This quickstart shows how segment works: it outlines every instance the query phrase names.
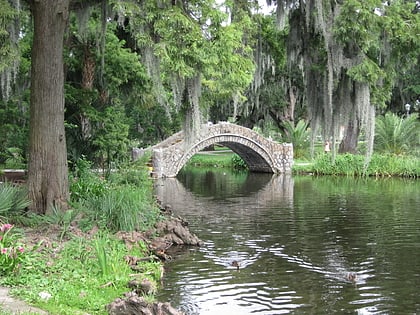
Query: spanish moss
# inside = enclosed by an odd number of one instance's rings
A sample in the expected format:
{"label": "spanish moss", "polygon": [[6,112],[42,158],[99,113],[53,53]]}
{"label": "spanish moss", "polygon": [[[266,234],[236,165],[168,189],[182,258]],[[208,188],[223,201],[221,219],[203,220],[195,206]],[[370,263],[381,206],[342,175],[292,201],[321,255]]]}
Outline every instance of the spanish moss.
{"label": "spanish moss", "polygon": [[201,127],[202,120],[200,108],[199,100],[201,93],[201,75],[197,74],[194,78],[187,79],[186,90],[187,95],[187,99],[184,99],[186,112],[185,115],[185,121],[184,128],[186,143],[187,145],[193,142],[199,134]]}
{"label": "spanish moss", "polygon": [[[308,108],[308,112],[312,133],[312,152],[315,137],[320,133],[324,139],[332,140],[333,154],[335,151],[336,141],[341,140],[340,148],[347,152],[353,151],[357,144],[357,137],[363,129],[367,138],[368,147],[366,152],[367,162],[372,152],[375,110],[370,101],[370,88],[369,83],[357,82],[348,75],[347,71],[362,62],[364,58],[359,48],[355,45],[348,45],[344,47],[334,36],[333,28],[340,15],[342,3],[318,0],[310,0],[301,5],[299,14],[295,14],[294,18],[290,21],[291,25],[291,30],[289,34],[289,40],[295,44],[288,46],[288,66],[302,69],[306,84],[306,96]],[[348,141],[348,145],[342,145],[344,141]]]}
{"label": "spanish moss", "polygon": [[0,28],[6,30],[5,34],[0,34],[0,53],[2,57],[0,61],[0,90],[1,96],[4,100],[8,100],[10,96],[12,85],[16,80],[19,69],[19,45],[18,47],[20,25],[19,20],[19,13],[21,9],[20,0],[15,0],[8,2],[6,1],[4,10],[0,14],[0,21],[2,24]]}

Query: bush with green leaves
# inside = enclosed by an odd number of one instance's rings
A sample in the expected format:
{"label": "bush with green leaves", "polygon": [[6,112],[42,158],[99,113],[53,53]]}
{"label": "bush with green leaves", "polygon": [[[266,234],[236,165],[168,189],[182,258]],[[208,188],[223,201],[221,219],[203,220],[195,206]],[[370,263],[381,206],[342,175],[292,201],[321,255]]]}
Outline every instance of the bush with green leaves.
{"label": "bush with green leaves", "polygon": [[420,161],[417,157],[409,156],[399,156],[391,154],[374,154],[372,157],[367,169],[367,174],[371,176],[395,176],[413,178],[420,178]]}
{"label": "bush with green leaves", "polygon": [[386,153],[398,155],[405,154],[410,154],[414,155],[420,153],[420,124],[417,118],[417,114],[413,114],[407,117],[400,117],[395,114],[389,112],[382,116],[377,117],[376,122],[374,147],[376,153]]}
{"label": "bush with green leaves", "polygon": [[248,166],[242,158],[237,154],[233,154],[231,159],[232,165],[235,170],[244,170],[248,169]]}
{"label": "bush with green leaves", "polygon": [[9,147],[11,148],[6,148],[5,152],[1,154],[0,155],[4,157],[5,163],[4,163],[5,168],[16,169],[21,169],[25,168],[25,160],[23,156],[22,150],[21,148],[13,147]]}
{"label": "bush with green leaves", "polygon": [[92,228],[94,224],[101,229],[104,229],[115,232],[119,231],[146,230],[152,227],[160,218],[160,212],[153,197],[153,184],[150,178],[149,171],[146,166],[147,156],[144,160],[131,164],[126,164],[123,168],[114,170],[105,178],[96,173],[91,170],[89,162],[82,160],[77,163],[75,169],[71,187],[72,205],[76,212],[80,217],[79,225],[85,230]]}

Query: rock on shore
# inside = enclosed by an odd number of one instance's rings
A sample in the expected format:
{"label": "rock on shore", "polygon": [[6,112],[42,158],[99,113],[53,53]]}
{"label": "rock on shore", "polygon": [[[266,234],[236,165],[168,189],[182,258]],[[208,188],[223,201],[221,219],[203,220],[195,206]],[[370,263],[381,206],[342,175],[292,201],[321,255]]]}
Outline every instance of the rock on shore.
{"label": "rock on shore", "polygon": [[106,307],[110,315],[174,315],[184,315],[184,313],[175,309],[167,301],[166,303],[158,302],[150,303],[146,302],[144,298],[133,293],[128,293],[126,298],[122,299],[117,299]]}

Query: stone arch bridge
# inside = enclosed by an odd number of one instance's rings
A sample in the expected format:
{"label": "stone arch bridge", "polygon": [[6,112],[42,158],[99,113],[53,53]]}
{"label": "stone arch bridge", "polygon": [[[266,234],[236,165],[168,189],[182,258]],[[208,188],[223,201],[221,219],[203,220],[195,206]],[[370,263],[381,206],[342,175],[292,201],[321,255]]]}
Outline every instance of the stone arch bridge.
{"label": "stone arch bridge", "polygon": [[292,144],[280,144],[269,139],[265,138],[254,131],[245,127],[225,122],[215,124],[209,124],[203,125],[198,135],[189,144],[185,139],[183,131],[176,133],[162,142],[152,147],[153,176],[158,178],[167,177],[175,177],[192,156],[207,147],[216,144],[220,144],[229,148],[241,157],[247,165],[250,171],[255,172],[282,173],[290,173],[293,162],[293,149]]}

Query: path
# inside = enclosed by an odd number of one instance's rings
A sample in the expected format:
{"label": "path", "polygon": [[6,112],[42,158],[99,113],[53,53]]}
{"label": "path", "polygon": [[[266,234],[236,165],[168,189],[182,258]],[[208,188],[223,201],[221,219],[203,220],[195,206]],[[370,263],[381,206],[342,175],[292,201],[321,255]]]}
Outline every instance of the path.
{"label": "path", "polygon": [[12,314],[26,314],[47,315],[48,313],[44,311],[37,308],[33,307],[22,301],[10,296],[9,293],[9,288],[4,287],[0,287],[0,310],[2,310],[12,312]]}

